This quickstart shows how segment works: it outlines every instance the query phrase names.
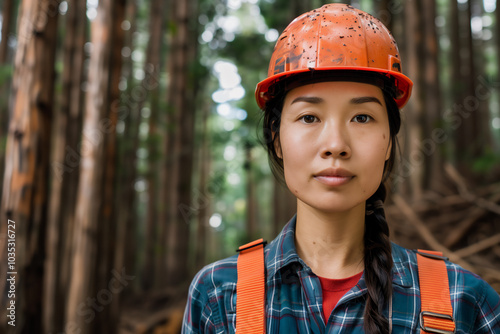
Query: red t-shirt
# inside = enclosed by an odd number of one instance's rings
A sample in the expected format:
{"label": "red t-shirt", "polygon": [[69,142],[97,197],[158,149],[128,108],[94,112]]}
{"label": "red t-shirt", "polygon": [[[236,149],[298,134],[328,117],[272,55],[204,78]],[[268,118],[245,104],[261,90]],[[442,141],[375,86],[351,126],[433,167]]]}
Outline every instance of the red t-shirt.
{"label": "red t-shirt", "polygon": [[342,279],[331,279],[319,277],[321,283],[323,295],[323,313],[326,324],[332,311],[335,307],[339,300],[352,288],[356,285],[361,277],[363,272],[361,272],[353,276]]}

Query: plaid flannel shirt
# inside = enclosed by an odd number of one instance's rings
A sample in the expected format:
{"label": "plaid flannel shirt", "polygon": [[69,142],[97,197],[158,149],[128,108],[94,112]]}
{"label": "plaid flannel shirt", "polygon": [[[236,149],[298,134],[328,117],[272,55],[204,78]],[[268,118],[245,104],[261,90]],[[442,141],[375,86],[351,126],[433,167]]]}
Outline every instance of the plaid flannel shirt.
{"label": "plaid flannel shirt", "polygon": [[[297,254],[294,241],[296,216],[294,216],[275,239],[265,247],[266,279],[266,333],[363,333],[363,314],[367,290],[365,280],[363,275],[358,284],[343,296],[336,306],[325,325],[322,310],[322,291],[319,279]],[[183,322],[182,333],[235,333],[236,307],[237,255],[206,266],[195,276],[191,284]],[[456,333],[500,333],[500,297],[489,285],[478,276],[448,261],[446,263],[450,285],[450,292],[456,327]],[[392,333],[419,333],[420,295],[416,253],[392,243],[393,268]],[[384,314],[389,319],[389,307]]]}

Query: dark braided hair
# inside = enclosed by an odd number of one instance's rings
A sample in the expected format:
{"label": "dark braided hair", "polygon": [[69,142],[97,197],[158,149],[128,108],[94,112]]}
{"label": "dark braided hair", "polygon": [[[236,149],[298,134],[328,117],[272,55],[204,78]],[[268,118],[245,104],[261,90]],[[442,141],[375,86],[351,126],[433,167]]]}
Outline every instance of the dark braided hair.
{"label": "dark braided hair", "polygon": [[[366,333],[375,334],[384,334],[389,333],[389,321],[383,316],[383,311],[392,298],[392,271],[393,262],[391,252],[391,244],[389,238],[389,228],[387,223],[383,206],[386,196],[386,190],[384,183],[388,178],[393,168],[398,144],[396,136],[400,129],[401,121],[399,110],[393,96],[393,90],[382,87],[387,108],[392,148],[389,159],[385,162],[383,179],[378,189],[366,202],[364,246],[365,279],[368,291],[364,313],[364,329]],[[282,94],[275,94],[276,98],[267,102],[264,111],[263,122],[264,146],[268,153],[269,162],[272,172],[279,181],[284,183],[284,176],[283,161],[279,157],[275,149],[279,144],[279,134],[282,108],[287,89],[277,87],[282,90]],[[371,79],[369,83],[374,83]]]}
{"label": "dark braided hair", "polygon": [[364,313],[364,329],[366,333],[379,333],[384,334],[389,333],[389,324],[387,319],[383,315],[383,310],[392,298],[392,271],[393,262],[391,252],[391,245],[389,237],[389,228],[386,219],[383,204],[386,197],[386,189],[383,182],[388,178],[394,165],[397,142],[396,136],[399,131],[401,122],[399,110],[393,99],[386,94],[384,96],[387,108],[392,146],[390,157],[385,164],[383,180],[377,190],[366,202],[366,211],[364,245],[365,279],[368,291]]}

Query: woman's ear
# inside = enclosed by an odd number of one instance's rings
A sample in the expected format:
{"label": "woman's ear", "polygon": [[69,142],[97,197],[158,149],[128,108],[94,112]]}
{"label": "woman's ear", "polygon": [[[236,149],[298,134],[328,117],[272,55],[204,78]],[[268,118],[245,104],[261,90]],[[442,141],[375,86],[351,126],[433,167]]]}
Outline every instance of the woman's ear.
{"label": "woman's ear", "polygon": [[389,140],[389,144],[386,152],[386,156],[385,161],[389,160],[390,156],[391,156],[392,148],[392,140],[391,137]]}
{"label": "woman's ear", "polygon": [[276,131],[272,131],[272,135],[274,147],[274,149],[277,155],[280,159],[284,159],[282,157],[282,155],[280,140],[279,135]]}

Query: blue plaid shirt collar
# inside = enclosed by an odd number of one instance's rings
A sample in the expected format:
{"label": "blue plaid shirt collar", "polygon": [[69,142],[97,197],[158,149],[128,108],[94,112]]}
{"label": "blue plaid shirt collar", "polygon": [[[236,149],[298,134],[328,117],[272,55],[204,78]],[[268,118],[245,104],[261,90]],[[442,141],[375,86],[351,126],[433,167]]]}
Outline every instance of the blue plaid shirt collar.
{"label": "blue plaid shirt collar", "polygon": [[[296,216],[295,214],[285,226],[281,232],[266,248],[267,279],[273,279],[278,272],[290,267],[296,266],[307,271],[312,272],[305,262],[298,256],[295,245],[295,238]],[[409,265],[409,259],[407,253],[398,245],[392,244],[392,253],[394,265],[392,271],[393,283],[399,286],[408,288],[413,286],[413,281]],[[366,284],[363,275],[357,286],[362,291],[366,291]]]}

